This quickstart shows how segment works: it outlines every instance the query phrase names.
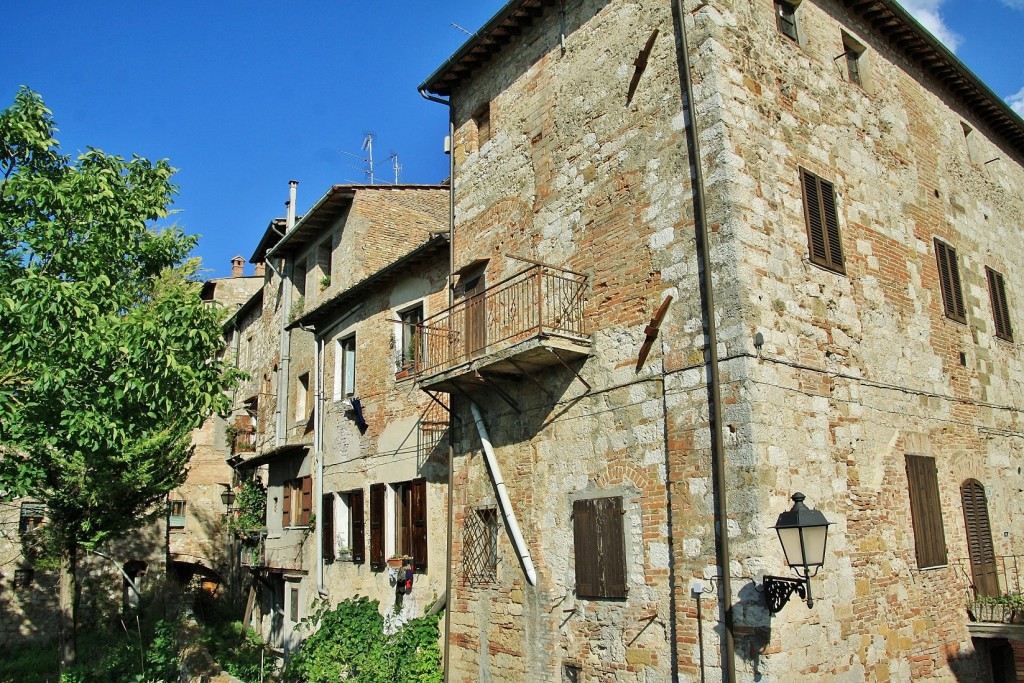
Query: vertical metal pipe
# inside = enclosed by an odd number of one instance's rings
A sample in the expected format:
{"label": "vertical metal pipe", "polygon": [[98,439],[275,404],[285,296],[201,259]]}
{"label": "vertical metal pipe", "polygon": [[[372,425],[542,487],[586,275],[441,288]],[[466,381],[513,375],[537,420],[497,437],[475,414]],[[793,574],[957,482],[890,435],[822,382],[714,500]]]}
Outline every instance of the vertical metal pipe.
{"label": "vertical metal pipe", "polygon": [[691,173],[694,218],[702,276],[701,297],[703,313],[706,322],[707,344],[706,356],[710,375],[708,385],[710,409],[709,418],[712,436],[711,451],[713,483],[715,502],[717,561],[721,569],[721,603],[724,631],[723,654],[721,658],[724,682],[734,683],[736,679],[730,559],[726,478],[720,377],[718,363],[717,332],[709,240],[697,119],[690,74],[691,70],[685,24],[685,13],[682,0],[672,0],[679,39],[679,74],[689,120],[686,131]]}

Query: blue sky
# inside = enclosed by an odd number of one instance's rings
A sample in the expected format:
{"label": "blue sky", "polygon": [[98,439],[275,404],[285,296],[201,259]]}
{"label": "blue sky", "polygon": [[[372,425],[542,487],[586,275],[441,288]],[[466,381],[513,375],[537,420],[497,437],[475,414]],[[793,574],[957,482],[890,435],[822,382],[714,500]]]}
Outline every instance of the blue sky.
{"label": "blue sky", "polygon": [[[300,180],[298,212],[310,207],[333,183],[365,182],[364,164],[356,157],[367,134],[374,133],[377,180],[393,181],[391,153],[397,153],[403,183],[437,183],[448,174],[442,145],[447,126],[447,108],[422,99],[415,88],[469,37],[453,24],[474,32],[504,4],[504,0],[455,0],[439,3],[408,0],[380,2],[226,0],[156,3],[122,0],[82,3],[38,0],[6,3],[4,10],[4,57],[0,71],[0,107],[7,107],[22,83],[41,93],[57,120],[64,153],[76,153],[89,145],[111,153],[169,159],[178,170],[177,224],[202,236],[198,250],[210,277],[228,275],[230,258],[238,253],[248,259],[270,218],[284,215],[288,179]],[[905,0],[904,5],[941,39],[1000,96],[1024,113],[1024,0]]]}

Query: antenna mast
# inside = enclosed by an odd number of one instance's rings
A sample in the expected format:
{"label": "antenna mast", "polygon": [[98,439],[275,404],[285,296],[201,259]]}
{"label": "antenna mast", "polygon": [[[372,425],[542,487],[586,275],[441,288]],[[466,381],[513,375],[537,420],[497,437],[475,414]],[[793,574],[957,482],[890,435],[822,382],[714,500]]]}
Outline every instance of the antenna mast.
{"label": "antenna mast", "polygon": [[374,172],[373,149],[373,134],[369,133],[364,140],[362,147],[363,150],[368,152],[368,172],[370,185],[375,184]]}
{"label": "antenna mast", "polygon": [[391,160],[393,164],[394,178],[394,184],[398,186],[399,182],[400,172],[402,168],[398,160],[399,158],[398,154],[393,152],[390,156]]}

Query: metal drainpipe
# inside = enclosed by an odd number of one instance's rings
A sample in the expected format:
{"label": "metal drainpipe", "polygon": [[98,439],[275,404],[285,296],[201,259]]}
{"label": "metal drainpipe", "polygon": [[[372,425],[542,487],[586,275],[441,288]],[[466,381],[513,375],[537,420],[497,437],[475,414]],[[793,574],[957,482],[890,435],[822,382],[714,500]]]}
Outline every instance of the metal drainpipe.
{"label": "metal drainpipe", "polygon": [[729,547],[727,496],[720,379],[718,363],[717,332],[711,264],[707,231],[706,208],[699,141],[697,131],[697,115],[690,76],[691,70],[685,24],[685,13],[682,0],[672,0],[680,43],[679,58],[679,74],[689,118],[686,132],[692,171],[694,218],[703,275],[701,289],[703,314],[707,321],[708,351],[707,355],[710,373],[709,389],[711,405],[710,417],[712,436],[712,470],[715,495],[715,516],[717,523],[717,561],[721,569],[722,606],[724,621],[724,652],[722,658],[723,680],[732,683],[736,681],[731,579],[729,566],[731,555]]}
{"label": "metal drainpipe", "polygon": [[322,527],[324,518],[323,508],[324,476],[324,437],[323,433],[325,401],[323,397],[323,385],[324,375],[322,366],[324,358],[324,338],[314,336],[314,442],[313,455],[316,464],[315,491],[316,520],[319,527],[315,532],[316,544],[317,588],[320,597],[326,599],[329,595],[325,582],[325,576]]}
{"label": "metal drainpipe", "polygon": [[[452,575],[453,519],[454,511],[452,490],[454,459],[454,435],[455,421],[453,413],[454,406],[450,397],[449,404],[448,495],[448,511],[447,550],[445,583],[446,587],[447,612],[445,617],[443,681],[449,681],[450,645],[451,607],[454,603],[454,596],[452,590]],[[455,189],[454,134],[455,130],[453,109],[450,101],[435,96],[420,88],[419,93],[426,99],[448,107],[449,113],[449,254],[448,299],[449,309],[454,305],[454,265]]]}
{"label": "metal drainpipe", "polygon": [[[282,282],[281,323],[280,328],[279,351],[280,359],[277,394],[275,446],[285,445],[287,433],[287,407],[289,382],[288,375],[290,368],[290,332],[287,328],[291,312],[293,259],[283,254],[284,264]],[[286,234],[294,227],[297,181],[291,180],[289,184],[289,200],[287,204],[286,223]]]}

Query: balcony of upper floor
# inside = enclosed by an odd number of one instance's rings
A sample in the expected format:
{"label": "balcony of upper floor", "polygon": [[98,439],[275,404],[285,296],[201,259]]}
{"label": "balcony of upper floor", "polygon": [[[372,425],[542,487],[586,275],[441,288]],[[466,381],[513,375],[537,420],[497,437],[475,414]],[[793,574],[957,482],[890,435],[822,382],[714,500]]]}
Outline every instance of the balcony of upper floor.
{"label": "balcony of upper floor", "polygon": [[992,638],[1008,637],[1024,640],[1024,555],[1004,555],[985,558],[966,558],[950,562],[959,572],[971,581],[966,607],[967,616],[969,620],[968,629],[972,636]]}
{"label": "balcony of upper floor", "polygon": [[232,430],[230,442],[231,456],[248,455],[256,453],[256,430],[252,428]]}
{"label": "balcony of upper floor", "polygon": [[471,390],[485,385],[489,377],[531,376],[554,365],[565,365],[591,354],[591,340],[585,317],[585,299],[588,283],[586,276],[568,270],[534,262],[528,267],[494,285],[464,298],[451,307],[423,320],[416,330],[422,341],[415,345],[415,369],[421,388],[434,391]]}

